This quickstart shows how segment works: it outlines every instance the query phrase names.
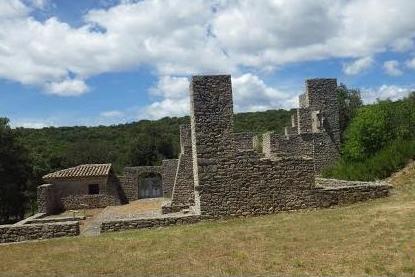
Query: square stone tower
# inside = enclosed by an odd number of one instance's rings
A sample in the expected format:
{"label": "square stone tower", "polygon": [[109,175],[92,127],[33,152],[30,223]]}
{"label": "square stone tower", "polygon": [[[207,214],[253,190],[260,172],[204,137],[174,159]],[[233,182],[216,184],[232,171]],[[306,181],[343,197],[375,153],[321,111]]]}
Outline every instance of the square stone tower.
{"label": "square stone tower", "polygon": [[190,85],[192,147],[194,176],[195,194],[195,208],[200,210],[199,182],[212,185],[222,182],[220,172],[226,172],[222,167],[225,161],[234,159],[233,116],[233,107],[231,75],[204,75],[202,76],[193,76]]}

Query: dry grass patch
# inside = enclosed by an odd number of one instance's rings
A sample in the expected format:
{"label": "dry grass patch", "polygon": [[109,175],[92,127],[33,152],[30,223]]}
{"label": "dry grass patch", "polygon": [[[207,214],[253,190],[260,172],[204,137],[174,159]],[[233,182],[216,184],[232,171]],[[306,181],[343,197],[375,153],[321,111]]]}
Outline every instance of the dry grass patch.
{"label": "dry grass patch", "polygon": [[139,273],[143,275],[213,275],[217,276],[238,275],[268,275],[272,273],[295,275],[406,275],[415,276],[415,169],[409,174],[404,174],[392,180],[397,186],[391,197],[348,206],[317,210],[293,212],[252,218],[241,218],[222,221],[202,222],[194,225],[178,226],[153,230],[142,230],[108,234],[95,237],[67,238],[0,246],[0,271],[34,275],[93,274],[128,274]]}

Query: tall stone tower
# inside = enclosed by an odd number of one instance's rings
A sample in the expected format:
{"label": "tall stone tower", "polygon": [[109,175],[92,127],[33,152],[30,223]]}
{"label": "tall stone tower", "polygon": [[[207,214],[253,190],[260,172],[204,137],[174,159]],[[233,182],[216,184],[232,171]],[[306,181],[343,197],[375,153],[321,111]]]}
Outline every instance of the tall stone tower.
{"label": "tall stone tower", "polygon": [[223,168],[224,161],[234,159],[233,114],[233,105],[231,79],[231,75],[206,75],[204,76],[193,76],[190,84],[191,124],[194,178],[195,182],[195,208],[200,210],[200,196],[199,183],[207,184],[213,187],[221,184],[223,180],[221,173],[227,171]]}
{"label": "tall stone tower", "polygon": [[335,162],[339,156],[340,138],[339,115],[339,109],[337,99],[337,79],[310,79],[305,81],[306,89],[305,93],[299,97],[300,106],[297,111],[298,129],[298,134],[313,133],[313,148],[315,163],[315,168],[316,172],[321,172],[321,170]]}

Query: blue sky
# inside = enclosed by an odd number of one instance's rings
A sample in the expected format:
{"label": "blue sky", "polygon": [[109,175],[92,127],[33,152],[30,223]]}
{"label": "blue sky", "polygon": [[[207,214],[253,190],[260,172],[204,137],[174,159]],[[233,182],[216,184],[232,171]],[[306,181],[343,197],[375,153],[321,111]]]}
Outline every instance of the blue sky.
{"label": "blue sky", "polygon": [[188,114],[188,77],[194,74],[226,73],[232,74],[235,108],[237,112],[296,107],[297,94],[303,93],[305,78],[333,77],[350,87],[360,88],[365,102],[372,102],[379,98],[399,99],[415,88],[415,18],[412,13],[415,9],[415,1],[409,0],[349,0],[302,0],[210,0],[145,0],[141,1],[125,0],[1,0],[0,8],[0,115],[10,118],[12,125],[30,127],[114,124]]}

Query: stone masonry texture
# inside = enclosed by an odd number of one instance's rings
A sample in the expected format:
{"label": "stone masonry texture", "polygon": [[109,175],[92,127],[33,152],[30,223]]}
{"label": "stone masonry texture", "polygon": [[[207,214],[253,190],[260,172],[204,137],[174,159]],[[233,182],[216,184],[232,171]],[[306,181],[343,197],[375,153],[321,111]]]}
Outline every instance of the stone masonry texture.
{"label": "stone masonry texture", "polygon": [[[49,214],[53,214],[64,210],[73,209],[95,208],[113,205],[119,205],[123,203],[123,197],[119,182],[112,170],[110,176],[75,177],[60,179],[51,179],[52,184],[45,184],[38,187],[38,202],[39,212],[43,212]],[[99,194],[93,195],[89,195],[88,188],[89,184],[95,184],[99,186]]]}
{"label": "stone masonry texture", "polygon": [[18,242],[22,241],[31,240],[46,239],[67,236],[79,236],[79,221],[70,221],[72,222],[54,223],[39,224],[17,225],[0,225],[0,243]]}
{"label": "stone masonry texture", "polygon": [[[231,77],[226,74],[216,76],[194,76],[190,85],[191,107],[192,149],[193,154],[195,195],[195,210],[199,212],[202,217],[216,217],[271,213],[276,211],[328,206],[343,203],[349,203],[388,195],[390,187],[386,184],[378,185],[349,186],[338,188],[321,188],[315,186],[315,163],[312,155],[278,156],[273,155],[263,158],[250,151],[240,151],[236,146],[233,130],[233,111]],[[326,102],[319,106],[311,95],[302,96],[303,104],[313,108],[318,107],[320,112],[328,118],[324,122],[330,125],[332,130],[336,131],[336,117],[330,118]],[[334,88],[335,80],[329,80],[327,88],[325,78],[317,81],[307,81],[308,93],[316,90],[325,92]]]}
{"label": "stone masonry texture", "polygon": [[162,176],[163,196],[166,197],[171,197],[172,195],[174,184],[177,169],[178,163],[178,159],[171,159],[167,160],[163,160],[162,163]]}
{"label": "stone masonry texture", "polygon": [[165,215],[155,218],[126,219],[119,220],[107,221],[102,222],[101,227],[101,233],[109,232],[124,231],[124,230],[137,229],[148,228],[163,227],[171,225],[184,224],[196,223],[200,221],[200,217],[196,215],[190,215],[168,216]]}
{"label": "stone masonry texture", "polygon": [[235,145],[236,149],[243,150],[250,150],[254,149],[254,138],[256,134],[252,132],[243,132],[239,133],[234,133]]}
{"label": "stone masonry texture", "polygon": [[339,118],[339,110],[336,95],[337,83],[336,79],[312,79],[306,81],[306,92],[299,97],[300,106],[292,117],[291,127],[286,127],[284,135],[269,133],[263,135],[263,144],[264,154],[268,157],[272,155],[281,156],[311,156],[314,160],[314,167],[316,174],[320,173],[323,169],[332,164],[339,158],[340,139]]}
{"label": "stone masonry texture", "polygon": [[162,175],[162,166],[140,166],[136,167],[125,167],[123,176],[123,182],[121,185],[123,191],[124,191],[125,195],[129,202],[139,199],[139,190],[138,188],[140,175],[145,174],[158,174]]}
{"label": "stone masonry texture", "polygon": [[181,152],[179,158],[175,179],[174,184],[171,202],[166,204],[163,208],[163,213],[170,212],[176,212],[189,207],[194,204],[194,186],[193,169],[191,135],[191,130],[190,125],[180,125],[180,140]]}

